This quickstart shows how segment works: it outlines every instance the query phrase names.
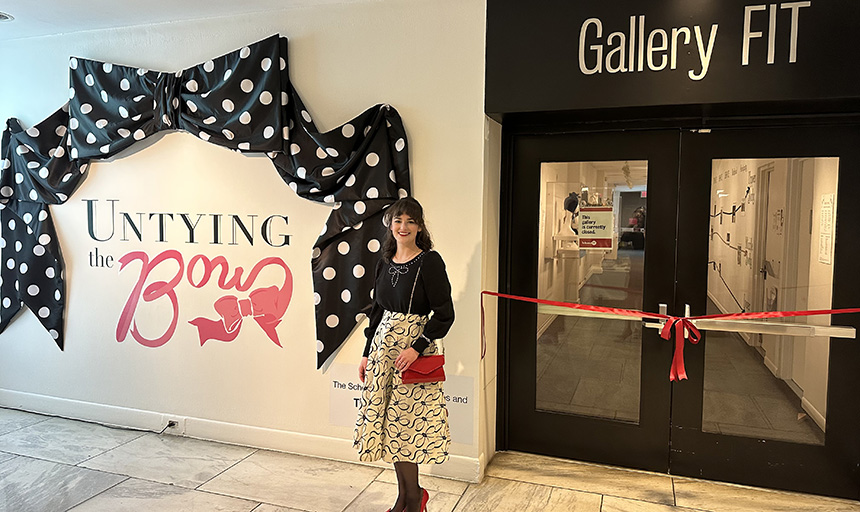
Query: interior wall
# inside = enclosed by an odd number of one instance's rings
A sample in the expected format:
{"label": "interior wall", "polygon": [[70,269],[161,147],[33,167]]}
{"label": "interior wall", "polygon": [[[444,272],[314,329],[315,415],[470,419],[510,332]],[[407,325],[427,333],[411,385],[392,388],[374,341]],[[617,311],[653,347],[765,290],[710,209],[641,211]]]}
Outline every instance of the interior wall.
{"label": "interior wall", "polygon": [[[592,275],[602,273],[602,263],[605,258],[614,254],[617,250],[617,240],[613,247],[612,251],[596,250],[589,250],[581,251],[577,272],[577,289],[581,289]],[[613,192],[607,192],[604,177],[604,172],[598,170],[591,162],[585,162],[581,164],[581,170],[579,179],[581,184],[579,188],[588,187],[590,196],[594,197],[598,192],[604,201],[613,197]]]}
{"label": "interior wall", "polygon": [[[708,267],[708,294],[711,299],[723,313],[739,312],[744,305],[753,303],[753,269],[755,265],[752,256],[754,245],[756,207],[759,196],[757,183],[751,179],[761,162],[753,159],[741,160],[724,159],[715,161],[713,165],[711,191],[711,236],[709,250],[709,261],[715,262]],[[743,210],[737,212],[733,219],[730,215],[717,215],[720,211],[729,212],[744,201],[747,187],[751,188]],[[738,251],[729,247],[740,245],[747,251],[738,261]],[[731,294],[742,304],[739,308]]]}
{"label": "interior wall", "polygon": [[[567,195],[566,191],[561,198],[563,187],[557,184],[568,183],[570,173],[569,166],[577,164],[557,163],[542,163],[541,168],[541,178],[540,191],[541,195],[538,258],[538,298],[559,301],[565,300],[564,296],[566,281],[563,262],[555,256],[555,243],[552,237],[560,231],[563,219],[563,200]],[[556,317],[556,315],[538,314],[537,324],[538,328],[538,335],[544,331]]]}
{"label": "interior wall", "polygon": [[[774,263],[784,273],[793,268],[787,258],[796,257],[796,289],[786,290],[783,281],[790,276],[781,275],[777,282],[780,289],[775,307],[779,310],[806,309],[827,309],[831,308],[833,262],[824,264],[819,257],[819,245],[821,241],[821,204],[823,196],[833,194],[833,212],[837,211],[835,200],[837,190],[838,158],[817,158],[790,163],[788,159],[763,159],[721,160],[715,161],[711,197],[717,211],[729,211],[741,202],[749,185],[751,191],[744,210],[737,213],[733,223],[730,215],[711,219],[710,259],[722,270],[723,283],[716,268],[709,266],[708,295],[723,313],[740,311],[729,293],[729,287],[743,305],[749,304],[752,311],[766,310],[766,303],[759,303],[754,295],[759,262],[754,259],[757,245],[755,212],[764,206],[757,203],[766,200],[762,173],[756,173],[759,169],[772,163],[773,173],[802,172],[795,182],[799,187],[798,204],[789,204],[789,208],[800,208],[799,212],[786,212],[786,229],[790,229],[789,217],[796,216],[797,232],[789,235],[789,245],[804,240],[804,245]],[[763,336],[762,350],[770,365],[779,365],[778,351],[792,345],[791,371],[779,371],[796,383],[804,408],[823,429],[825,424],[829,353],[829,338],[811,337],[806,338],[792,337],[779,341],[777,336]],[[830,326],[830,315],[799,318],[799,322]],[[720,241],[728,237],[732,246],[742,245],[750,254],[742,254],[738,264],[738,252]],[[777,191],[778,196],[785,196],[785,191]]]}
{"label": "interior wall", "polygon": [[[811,203],[812,217],[808,281],[810,285],[805,299],[808,309],[828,309],[832,308],[833,266],[836,262],[826,263],[820,260],[819,245],[822,240],[822,200],[824,196],[832,194],[834,218],[837,210],[838,168],[839,158],[816,158],[814,162],[814,170]],[[794,348],[803,354],[803,370],[799,380],[795,379],[803,390],[803,405],[813,419],[824,429],[827,403],[827,389],[829,362],[829,338],[816,337],[805,339],[805,343]],[[808,317],[808,323],[816,325],[830,325],[831,319],[830,315]]]}
{"label": "interior wall", "polygon": [[[30,312],[25,310],[0,337],[0,405],[159,431],[170,417],[180,418],[185,435],[355,461],[349,417],[356,415],[351,398],[338,395],[336,383],[354,383],[364,340],[359,328],[325,371],[317,371],[310,261],[311,246],[328,214],[328,207],[297,198],[279,178],[267,157],[235,154],[176,131],[147,140],[109,162],[94,164],[86,181],[64,206],[52,207],[67,267],[67,347],[62,353]],[[431,473],[475,481],[482,471],[479,425],[495,424],[477,404],[496,403],[480,399],[494,380],[483,377],[479,349],[480,316],[477,298],[493,261],[491,232],[498,218],[485,222],[486,212],[497,212],[497,185],[483,186],[498,158],[485,153],[483,101],[485,3],[450,0],[385,1],[325,5],[250,15],[87,32],[5,42],[0,48],[0,117],[18,117],[26,127],[39,122],[68,99],[68,59],[70,55],[166,71],[192,66],[278,32],[289,38],[291,78],[321,131],[335,128],[375,103],[390,103],[401,113],[408,135],[414,195],[424,204],[436,247],[446,261],[458,318],[446,340],[448,382],[445,391],[461,401],[449,404],[452,420],[458,418],[449,463],[427,468]],[[182,284],[177,288],[183,315],[170,342],[157,349],[115,339],[116,321],[140,269],[132,264],[124,270],[90,265],[93,249],[118,257],[134,249],[153,255],[170,248],[186,255],[221,253],[247,270],[262,257],[281,256],[294,273],[294,293],[280,328],[282,349],[248,324],[234,343],[211,341],[202,346],[187,319],[211,314],[212,302],[225,292]],[[262,244],[188,244],[177,230],[167,242],[158,242],[149,230],[144,240],[97,242],[88,236],[85,198],[97,200],[101,215],[108,215],[108,199],[119,199],[117,209],[129,212],[192,212],[246,215],[287,215],[290,246],[276,248]],[[159,331],[170,313],[167,302],[142,305],[136,319],[151,336]]]}

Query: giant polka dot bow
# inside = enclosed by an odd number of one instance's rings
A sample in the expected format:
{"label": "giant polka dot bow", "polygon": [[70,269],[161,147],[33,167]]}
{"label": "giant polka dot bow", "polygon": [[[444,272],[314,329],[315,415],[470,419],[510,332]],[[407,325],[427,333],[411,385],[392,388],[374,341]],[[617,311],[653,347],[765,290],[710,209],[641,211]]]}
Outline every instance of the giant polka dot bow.
{"label": "giant polka dot bow", "polygon": [[61,349],[63,348],[65,289],[63,278],[63,264],[55,230],[47,205],[64,203],[81,181],[88,164],[81,160],[71,160],[66,149],[68,140],[67,125],[69,119],[67,105],[37,125],[24,131],[17,119],[10,119],[3,134],[0,149],[0,220],[0,247],[4,250],[0,272],[0,333],[4,330],[25,303],[33,312]]}
{"label": "giant polka dot bow", "polygon": [[72,57],[70,61],[70,103],[47,120],[26,131],[13,119],[3,137],[2,155],[3,241],[15,247],[2,269],[2,331],[24,303],[34,311],[62,349],[63,265],[47,204],[63,203],[82,179],[87,159],[108,157],[165,128],[185,130],[202,139],[237,151],[266,151],[283,179],[300,197],[330,205],[333,210],[313,248],[312,263],[316,310],[317,368],[321,367],[340,347],[372,303],[373,273],[385,231],[381,220],[383,210],[395,200],[410,193],[407,140],[402,120],[394,108],[378,104],[336,129],[320,133],[290,81],[287,60],[287,40],[276,35],[186,70],[171,74]]}
{"label": "giant polka dot bow", "polygon": [[270,155],[280,175],[297,194],[308,199],[331,205],[333,209],[313,249],[312,262],[317,333],[317,367],[322,366],[339,348],[371,306],[374,283],[373,269],[381,256],[380,249],[386,229],[382,222],[383,210],[395,200],[408,194],[410,184],[405,130],[398,113],[387,105],[376,105],[342,126],[325,133],[318,132],[311,117],[297,94],[292,94],[287,125],[292,127],[288,152]]}
{"label": "giant polka dot bow", "polygon": [[280,83],[282,70],[286,70],[286,58],[279,53],[278,35],[266,39],[188,69],[174,73],[153,71],[74,57],[70,58],[70,117],[69,122],[72,158],[102,158],[112,155],[161,130],[177,129],[184,130],[204,140],[236,150],[261,152],[282,150],[280,105],[285,85]]}

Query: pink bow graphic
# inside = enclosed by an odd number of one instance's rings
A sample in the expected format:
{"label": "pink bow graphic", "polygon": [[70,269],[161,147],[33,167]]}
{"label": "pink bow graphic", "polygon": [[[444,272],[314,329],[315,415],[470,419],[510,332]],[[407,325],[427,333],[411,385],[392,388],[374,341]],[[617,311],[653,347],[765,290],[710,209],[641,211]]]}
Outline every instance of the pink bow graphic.
{"label": "pink bow graphic", "polygon": [[291,299],[291,289],[280,290],[275,286],[253,290],[247,299],[240,299],[232,295],[223,296],[215,301],[214,309],[222,319],[213,320],[202,317],[197,318],[189,322],[197,327],[201,346],[209,339],[214,339],[227,342],[232,341],[238,336],[244,317],[252,317],[266,334],[276,345],[281,346],[278,335],[275,329],[279,325]]}

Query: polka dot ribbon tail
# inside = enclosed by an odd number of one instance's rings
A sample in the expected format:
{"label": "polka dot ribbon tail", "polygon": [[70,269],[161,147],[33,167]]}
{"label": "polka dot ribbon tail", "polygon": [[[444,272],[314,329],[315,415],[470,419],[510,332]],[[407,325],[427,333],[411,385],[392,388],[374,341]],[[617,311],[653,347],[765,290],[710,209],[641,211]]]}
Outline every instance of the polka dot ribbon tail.
{"label": "polka dot ribbon tail", "polygon": [[302,198],[331,206],[332,211],[311,252],[315,303],[317,369],[333,356],[371,306],[374,269],[385,231],[382,221],[383,210],[394,201],[410,194],[407,138],[401,118],[394,108],[380,103],[333,130],[321,132],[290,81],[286,38],[275,35],[185,70],[164,72],[74,57],[69,59],[69,103],[43,122],[25,131],[16,119],[9,119],[0,150],[0,198],[4,265],[0,270],[2,298],[0,333],[26,303],[63,349],[64,288],[62,259],[48,204],[63,204],[84,178],[88,161],[113,156],[161,130],[183,130],[205,141],[239,152],[265,152],[288,187]]}

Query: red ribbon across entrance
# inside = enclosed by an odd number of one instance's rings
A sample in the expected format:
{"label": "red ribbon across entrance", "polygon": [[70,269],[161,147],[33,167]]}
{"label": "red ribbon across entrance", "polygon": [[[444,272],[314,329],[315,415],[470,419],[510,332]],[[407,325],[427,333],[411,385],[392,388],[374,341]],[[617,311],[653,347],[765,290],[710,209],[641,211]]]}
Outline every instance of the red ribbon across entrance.
{"label": "red ribbon across entrance", "polygon": [[580,310],[646,319],[653,319],[666,321],[659,333],[663,339],[669,340],[672,336],[674,329],[675,341],[674,354],[669,376],[670,381],[687,379],[684,361],[684,343],[687,338],[693,344],[698,343],[702,335],[693,323],[694,320],[715,319],[736,320],[825,315],[832,314],[860,313],[860,308],[854,308],[819,310],[765,312],[753,312],[680,317],[629,309],[605,307],[540,299],[488,291],[481,291],[481,333],[482,347],[481,358],[486,354],[486,344],[484,302],[485,295],[531,303],[548,305]]}

